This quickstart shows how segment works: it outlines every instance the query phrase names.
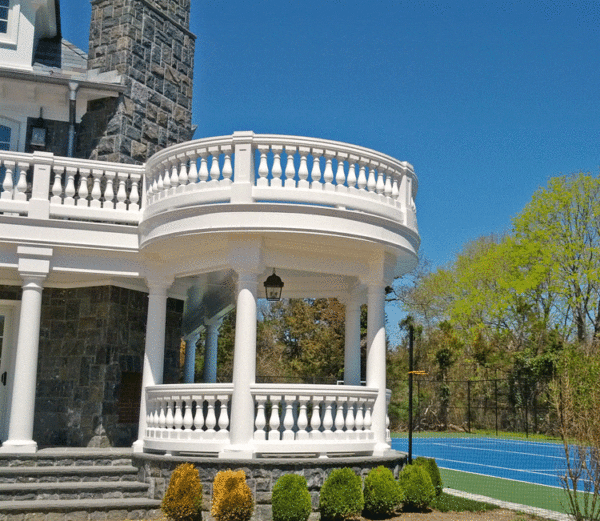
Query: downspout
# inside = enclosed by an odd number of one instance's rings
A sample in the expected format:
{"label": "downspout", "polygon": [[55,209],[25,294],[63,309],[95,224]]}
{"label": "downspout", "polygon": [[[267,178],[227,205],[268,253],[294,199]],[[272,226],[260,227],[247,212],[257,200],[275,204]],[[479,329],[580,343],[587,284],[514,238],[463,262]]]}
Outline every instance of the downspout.
{"label": "downspout", "polygon": [[77,93],[79,85],[77,82],[69,82],[69,125],[68,142],[67,157],[73,157],[74,153],[75,135],[76,111],[76,107]]}

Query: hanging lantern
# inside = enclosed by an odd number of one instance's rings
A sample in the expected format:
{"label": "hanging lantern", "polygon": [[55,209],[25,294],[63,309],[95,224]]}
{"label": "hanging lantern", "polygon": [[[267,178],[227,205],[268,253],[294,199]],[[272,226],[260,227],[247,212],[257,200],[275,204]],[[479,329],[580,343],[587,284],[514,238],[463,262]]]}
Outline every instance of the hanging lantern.
{"label": "hanging lantern", "polygon": [[268,277],[264,283],[266,298],[269,301],[278,301],[281,299],[281,295],[284,284],[280,277],[276,275],[274,268],[273,270],[273,274]]}

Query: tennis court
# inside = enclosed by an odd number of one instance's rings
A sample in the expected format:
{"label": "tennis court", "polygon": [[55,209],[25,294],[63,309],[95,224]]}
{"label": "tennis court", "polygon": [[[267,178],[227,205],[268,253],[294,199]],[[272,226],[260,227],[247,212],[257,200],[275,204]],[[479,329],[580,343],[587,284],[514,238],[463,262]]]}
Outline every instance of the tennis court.
{"label": "tennis court", "polygon": [[[423,456],[435,458],[439,467],[448,469],[554,487],[561,488],[558,476],[560,471],[565,469],[565,459],[563,445],[558,443],[476,437],[413,437],[413,457]],[[391,447],[404,452],[408,452],[408,438],[393,438]]]}

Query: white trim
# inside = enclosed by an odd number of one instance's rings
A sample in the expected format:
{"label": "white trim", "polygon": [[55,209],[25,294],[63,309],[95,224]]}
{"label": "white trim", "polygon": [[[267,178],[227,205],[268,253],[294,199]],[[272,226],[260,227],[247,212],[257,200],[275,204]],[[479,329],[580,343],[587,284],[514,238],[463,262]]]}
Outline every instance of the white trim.
{"label": "white trim", "polygon": [[20,3],[17,3],[16,0],[9,0],[9,7],[7,29],[7,33],[0,33],[0,47],[17,49],[18,31],[20,15]]}

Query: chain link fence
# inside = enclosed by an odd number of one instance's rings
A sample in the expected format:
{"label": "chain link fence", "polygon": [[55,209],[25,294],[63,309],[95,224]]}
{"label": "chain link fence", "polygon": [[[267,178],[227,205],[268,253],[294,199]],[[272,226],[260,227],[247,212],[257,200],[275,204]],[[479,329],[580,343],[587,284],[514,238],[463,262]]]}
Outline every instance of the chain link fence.
{"label": "chain link fence", "polygon": [[[535,381],[516,379],[439,380],[418,378],[413,379],[413,423],[415,431],[438,431],[471,432],[478,430],[501,432],[541,433],[551,435],[556,434],[557,427],[556,416],[547,385]],[[387,382],[393,392],[389,410],[392,430],[406,430],[408,423],[408,381],[403,381]]]}

